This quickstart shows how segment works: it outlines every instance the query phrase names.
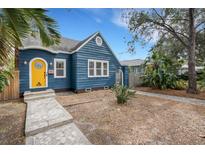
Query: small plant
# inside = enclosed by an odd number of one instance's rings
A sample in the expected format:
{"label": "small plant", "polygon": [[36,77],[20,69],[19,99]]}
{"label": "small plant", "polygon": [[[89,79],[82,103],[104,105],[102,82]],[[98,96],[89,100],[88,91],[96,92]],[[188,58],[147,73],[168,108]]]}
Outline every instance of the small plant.
{"label": "small plant", "polygon": [[112,89],[113,93],[114,92],[117,99],[117,103],[119,104],[123,104],[127,102],[131,96],[133,96],[135,92],[130,91],[126,86],[119,85],[115,85]]}

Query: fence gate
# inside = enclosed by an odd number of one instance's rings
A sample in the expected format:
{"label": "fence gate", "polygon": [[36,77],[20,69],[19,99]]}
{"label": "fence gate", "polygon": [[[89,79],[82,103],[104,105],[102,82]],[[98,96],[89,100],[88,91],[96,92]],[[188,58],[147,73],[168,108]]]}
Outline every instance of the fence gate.
{"label": "fence gate", "polygon": [[135,88],[137,86],[141,86],[143,81],[142,82],[141,75],[139,74],[137,74],[133,72],[130,72],[129,75],[129,87],[131,88]]}
{"label": "fence gate", "polygon": [[118,69],[116,72],[116,84],[121,85],[123,85],[123,73],[121,69]]}

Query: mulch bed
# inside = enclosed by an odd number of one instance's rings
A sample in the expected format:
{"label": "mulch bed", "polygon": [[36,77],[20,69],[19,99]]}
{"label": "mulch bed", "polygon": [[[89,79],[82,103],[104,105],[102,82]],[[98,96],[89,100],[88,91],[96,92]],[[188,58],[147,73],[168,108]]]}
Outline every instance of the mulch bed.
{"label": "mulch bed", "polygon": [[25,144],[24,128],[25,124],[25,120],[26,104],[22,103],[22,101],[20,100],[14,100],[16,101],[11,101],[4,103],[0,102],[0,144],[13,144],[11,145],[20,144]]}
{"label": "mulch bed", "polygon": [[146,92],[149,92],[163,94],[177,96],[186,97],[200,99],[205,100],[205,91],[201,92],[198,94],[189,94],[185,91],[187,90],[178,90],[168,89],[164,90],[156,89],[148,87],[137,87],[134,89]]}

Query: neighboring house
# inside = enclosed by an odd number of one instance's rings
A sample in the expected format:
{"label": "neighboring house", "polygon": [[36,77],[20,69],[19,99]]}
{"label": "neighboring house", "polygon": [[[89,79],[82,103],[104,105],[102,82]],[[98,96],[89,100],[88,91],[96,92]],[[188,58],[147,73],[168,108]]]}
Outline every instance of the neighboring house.
{"label": "neighboring house", "polygon": [[144,60],[140,59],[133,59],[135,60],[130,60],[120,61],[121,65],[124,66],[128,66],[129,67],[129,71],[132,72],[134,72],[136,74],[143,74],[143,70],[144,72],[143,68]]}
{"label": "neighboring house", "polygon": [[[21,94],[27,91],[35,91],[42,90],[50,88],[56,90],[65,90],[84,91],[101,88],[107,88],[112,86],[116,83],[121,83],[128,86],[128,67],[121,65],[104,38],[99,32],[97,32],[82,41],[78,41],[66,38],[61,38],[61,42],[59,45],[50,47],[43,47],[41,44],[40,39],[33,38],[29,38],[23,41],[23,46],[20,50],[19,62],[20,78],[20,92]],[[123,79],[120,82],[119,79]],[[118,77],[120,74],[121,78]]]}

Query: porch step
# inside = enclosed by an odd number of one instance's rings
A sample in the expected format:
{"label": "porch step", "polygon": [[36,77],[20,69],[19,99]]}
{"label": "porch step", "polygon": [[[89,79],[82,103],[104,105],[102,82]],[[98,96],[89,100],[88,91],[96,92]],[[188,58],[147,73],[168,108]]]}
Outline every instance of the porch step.
{"label": "porch step", "polygon": [[54,90],[50,89],[44,91],[32,92],[28,91],[24,93],[24,102],[35,100],[43,99],[50,98],[55,98],[56,95],[55,94]]}
{"label": "porch step", "polygon": [[43,98],[45,99],[30,100],[28,101],[27,99],[27,109],[26,120],[25,131],[25,135],[28,136],[34,135],[48,130],[54,128],[70,123],[73,121],[73,117],[57,102],[55,98]]}

